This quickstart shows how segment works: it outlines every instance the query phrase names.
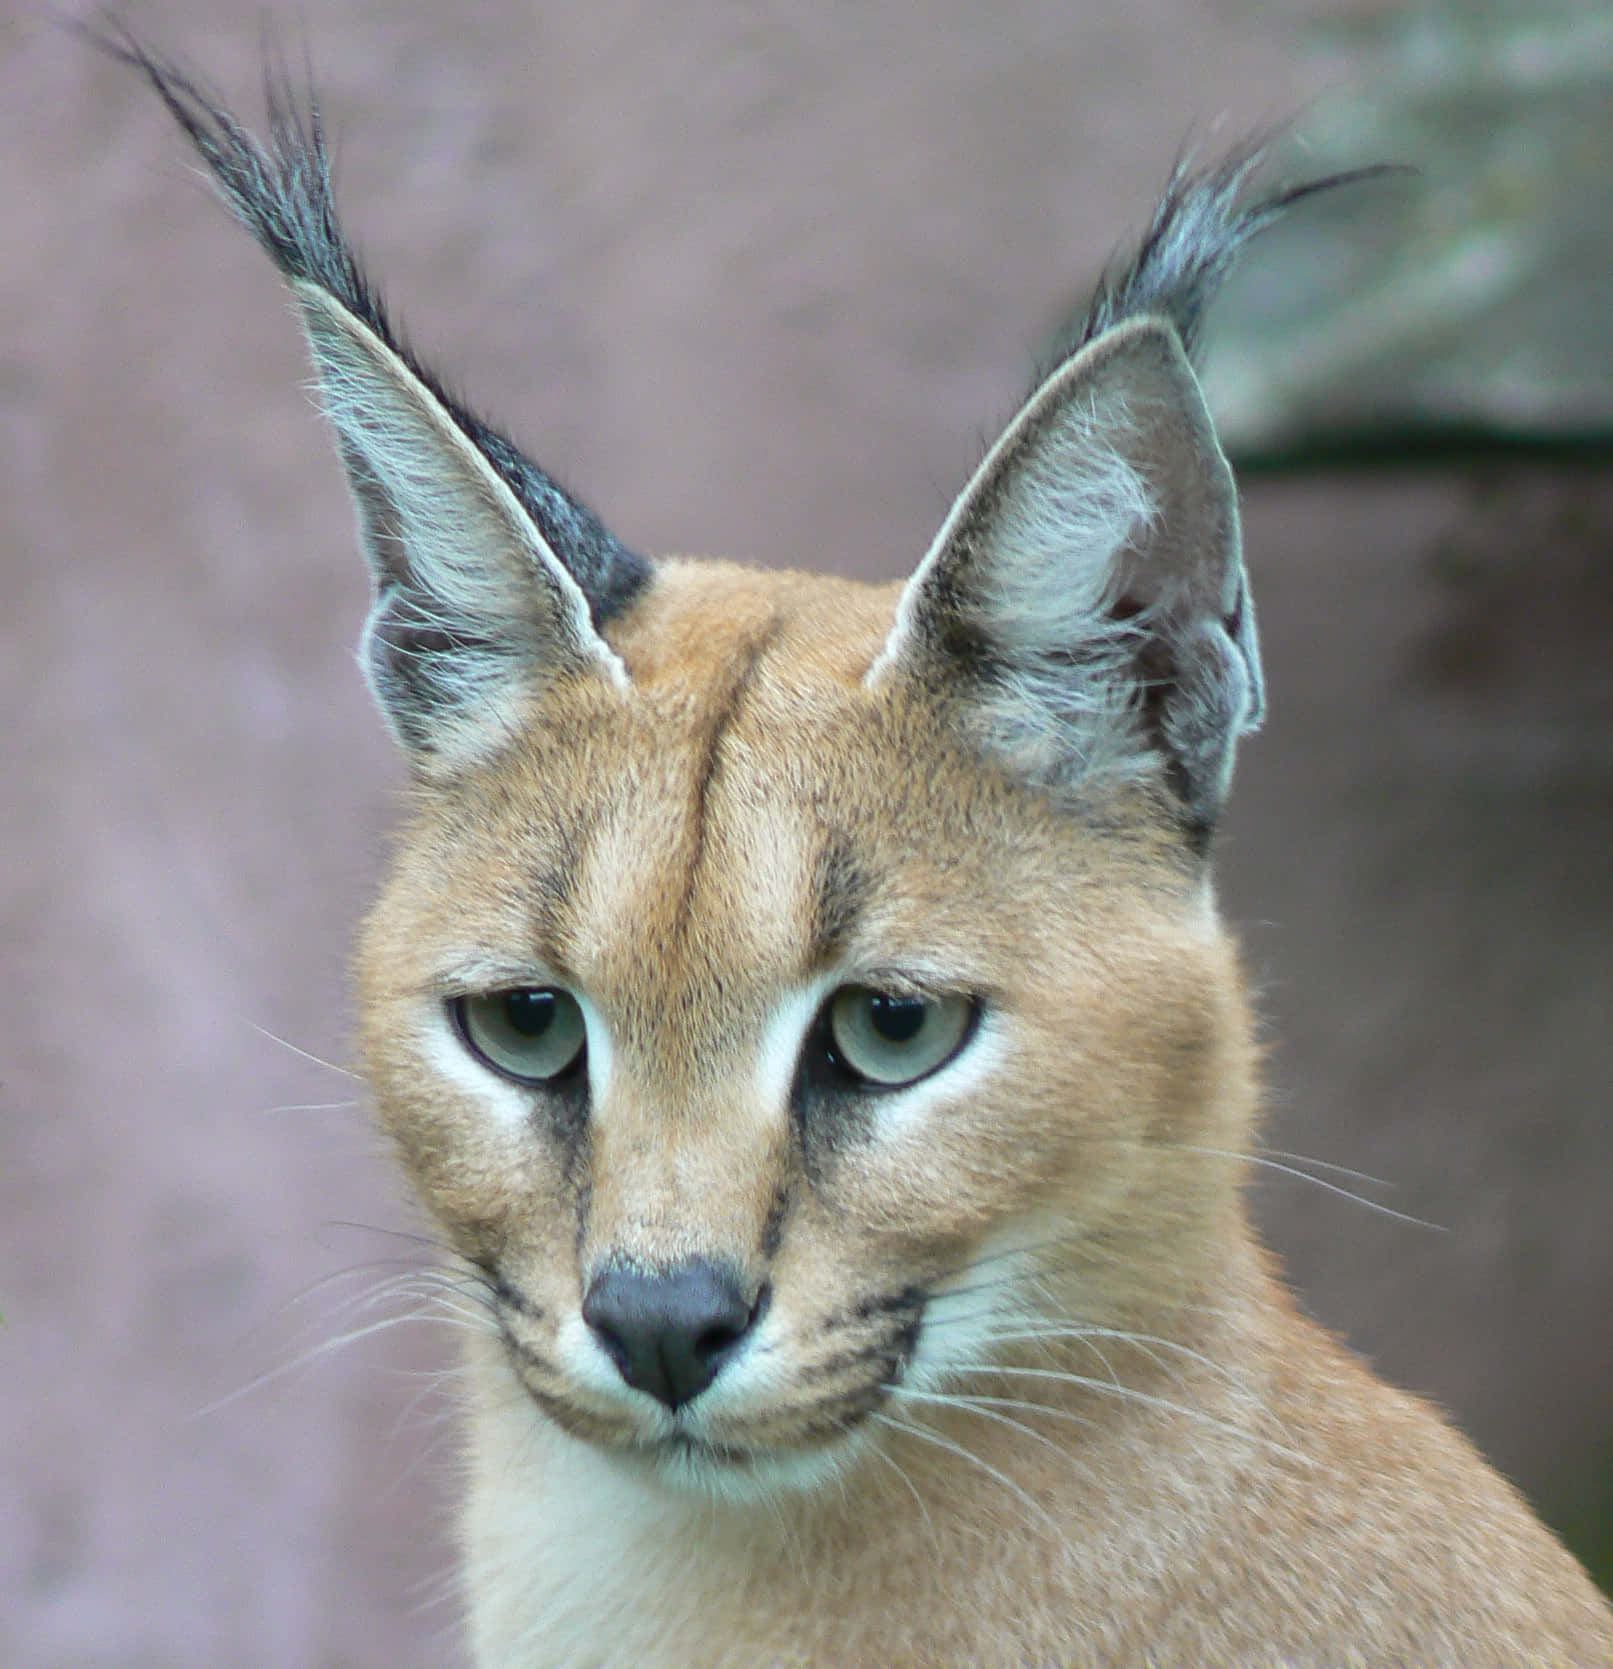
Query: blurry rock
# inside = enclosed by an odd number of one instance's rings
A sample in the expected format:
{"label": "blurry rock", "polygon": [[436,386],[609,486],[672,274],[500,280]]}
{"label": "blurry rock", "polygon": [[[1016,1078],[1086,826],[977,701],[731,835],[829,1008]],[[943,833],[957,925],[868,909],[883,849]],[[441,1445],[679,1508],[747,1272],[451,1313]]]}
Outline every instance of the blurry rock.
{"label": "blurry rock", "polygon": [[1374,181],[1311,200],[1262,237],[1229,285],[1211,323],[1206,386],[1228,450],[1245,462],[1293,463],[1318,453],[1389,455],[1490,443],[1581,446],[1613,443],[1613,14],[1602,0],[1448,0],[1326,27],[1325,43],[1353,54],[1366,95],[1322,104],[1277,151],[1276,172],[1295,179],[1383,160],[1411,163],[1418,174]]}

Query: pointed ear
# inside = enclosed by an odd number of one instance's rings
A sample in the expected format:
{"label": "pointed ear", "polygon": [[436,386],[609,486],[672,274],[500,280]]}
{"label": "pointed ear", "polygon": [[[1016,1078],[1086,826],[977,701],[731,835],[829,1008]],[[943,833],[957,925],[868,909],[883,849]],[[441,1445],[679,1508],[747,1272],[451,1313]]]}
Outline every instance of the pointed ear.
{"label": "pointed ear", "polygon": [[1243,568],[1234,484],[1192,370],[1170,324],[1145,317],[1117,326],[1080,350],[1041,386],[981,464],[901,598],[894,629],[868,681],[912,677],[953,705],[976,740],[1015,773],[1059,792],[1118,778],[1162,780],[1177,799],[1196,843],[1211,830],[1228,785],[1236,739],[1261,721],[1263,697],[1254,619]]}
{"label": "pointed ear", "polygon": [[652,570],[515,448],[451,398],[402,344],[342,232],[333,197],[325,135],[311,87],[299,94],[271,49],[264,71],[269,137],[264,144],[190,76],[149,48],[118,18],[81,30],[94,45],[143,74],[210,170],[224,200],[292,285],[357,508],[375,593],[360,652],[373,695],[418,770],[428,774],[453,771],[507,736],[518,696],[554,678],[581,674],[625,682],[625,670],[602,636],[603,626],[647,584]]}
{"label": "pointed ear", "polygon": [[293,287],[358,512],[359,533],[373,578],[374,603],[363,634],[359,656],[375,699],[401,742],[416,755],[434,755],[438,764],[456,763],[495,742],[506,725],[509,699],[549,678],[588,672],[625,684],[624,667],[595,627],[589,598],[485,450],[475,424],[453,410],[377,333],[318,285],[295,281]]}

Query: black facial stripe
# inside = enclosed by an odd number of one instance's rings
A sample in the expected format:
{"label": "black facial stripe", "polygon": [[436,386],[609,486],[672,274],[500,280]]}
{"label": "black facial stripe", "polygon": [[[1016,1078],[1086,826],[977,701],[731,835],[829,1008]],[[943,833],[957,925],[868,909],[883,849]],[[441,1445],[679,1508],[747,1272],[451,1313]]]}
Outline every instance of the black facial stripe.
{"label": "black facial stripe", "polygon": [[[542,1352],[529,1342],[518,1337],[505,1319],[500,1316],[499,1321],[500,1332],[507,1349],[515,1360],[518,1372],[523,1368],[528,1368],[550,1379],[560,1378],[556,1365]],[[527,1375],[524,1371],[520,1375],[523,1385],[537,1394]]]}
{"label": "black facial stripe", "polygon": [[893,1293],[869,1295],[859,1300],[843,1316],[860,1321],[865,1321],[875,1317],[886,1317],[911,1314],[916,1317],[928,1299],[924,1286],[910,1285]]}
{"label": "black facial stripe", "polygon": [[811,954],[814,964],[829,962],[844,943],[858,919],[865,912],[871,887],[867,875],[855,855],[848,838],[832,831],[825,838],[816,863]]}
{"label": "black facial stripe", "polygon": [[790,1187],[786,1184],[777,1191],[761,1234],[760,1249],[764,1259],[771,1260],[776,1256],[782,1243],[783,1229],[790,1202]]}
{"label": "black facial stripe", "polygon": [[839,1349],[801,1373],[802,1378],[818,1378],[860,1370],[877,1363],[882,1369],[878,1384],[886,1389],[901,1378],[918,1344],[927,1294],[922,1287],[910,1286],[893,1293],[867,1295],[848,1308],[824,1318],[820,1336],[829,1337],[843,1331],[861,1335],[857,1342],[844,1343]]}
{"label": "black facial stripe", "polygon": [[706,850],[708,813],[711,789],[720,774],[722,746],[747,697],[750,682],[780,633],[780,623],[774,618],[740,651],[704,742],[702,755],[697,765],[692,791],[693,847],[687,870],[685,886],[676,910],[680,929],[686,929],[691,918],[695,888]]}
{"label": "black facial stripe", "polygon": [[545,1311],[533,1302],[501,1276],[494,1276],[492,1280],[492,1293],[497,1302],[525,1319],[535,1321],[544,1319]]}

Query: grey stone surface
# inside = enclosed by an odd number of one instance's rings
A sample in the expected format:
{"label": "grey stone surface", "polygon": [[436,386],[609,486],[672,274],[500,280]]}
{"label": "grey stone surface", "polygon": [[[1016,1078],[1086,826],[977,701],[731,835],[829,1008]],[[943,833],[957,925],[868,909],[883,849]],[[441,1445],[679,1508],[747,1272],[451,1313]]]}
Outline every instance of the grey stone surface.
{"label": "grey stone surface", "polygon": [[1282,154],[1287,170],[1303,178],[1383,160],[1415,165],[1415,176],[1357,186],[1314,201],[1273,230],[1222,298],[1208,388],[1229,447],[1246,455],[1292,459],[1323,449],[1381,453],[1491,442],[1613,446],[1613,11],[1601,0],[1445,0],[1325,21],[1312,38],[1358,55],[1358,82],[1307,112]]}
{"label": "grey stone surface", "polygon": [[[401,779],[350,659],[364,593],[337,466],[308,398],[301,347],[273,274],[197,186],[150,95],[32,13],[0,12],[0,928],[0,1662],[18,1669],[398,1669],[455,1662],[452,1604],[431,1604],[449,1569],[451,1334],[405,1327],[325,1350],[378,1319],[365,1294],[425,1255],[349,1078],[346,942],[380,865]],[[912,7],[376,6],[268,7],[308,33],[337,135],[347,215],[422,347],[636,543],[891,575],[915,562],[994,422],[1008,411],[1055,304],[1140,217],[1190,126],[1235,133],[1308,100],[1356,60],[1315,57],[1303,26],[1345,5],[1104,0]],[[1272,1144],[1392,1179],[1387,1204],[1446,1226],[1420,1231],[1274,1174],[1260,1202],[1308,1303],[1403,1381],[1439,1397],[1522,1481],[1542,1492],[1608,1429],[1613,997],[1609,990],[1610,628],[1605,477],[1425,475],[1258,483],[1245,510],[1270,664],[1272,724],[1245,752],[1223,867],[1275,1038]],[[263,6],[164,0],[139,15],[249,100]]]}

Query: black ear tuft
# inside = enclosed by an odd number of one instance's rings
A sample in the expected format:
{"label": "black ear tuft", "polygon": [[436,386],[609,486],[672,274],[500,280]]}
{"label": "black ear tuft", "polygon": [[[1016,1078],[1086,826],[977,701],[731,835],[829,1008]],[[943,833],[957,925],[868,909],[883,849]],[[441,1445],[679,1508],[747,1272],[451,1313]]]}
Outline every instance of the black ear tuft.
{"label": "black ear tuft", "polygon": [[590,662],[621,668],[598,634],[644,588],[652,570],[511,443],[458,402],[408,349],[341,230],[335,209],[327,144],[313,88],[300,92],[272,49],[266,56],[267,143],[261,143],[196,80],[141,42],[123,23],[112,19],[102,30],[81,30],[95,45],[144,75],[207,165],[227,205],[288,279],[296,295],[358,511],[377,600],[365,636],[365,666],[377,699],[401,740],[417,755],[462,751],[483,709],[490,714],[515,684]]}
{"label": "black ear tuft", "polygon": [[953,708],[974,740],[1018,776],[1061,795],[1093,793],[1120,781],[1155,782],[1174,799],[1191,845],[1204,847],[1228,788],[1237,739],[1262,721],[1264,696],[1254,612],[1243,563],[1235,486],[1190,362],[1207,305],[1245,242],[1312,193],[1391,171],[1375,167],[1299,185],[1250,201],[1245,188],[1263,153],[1255,142],[1203,171],[1179,164],[1136,252],[1107,271],[1094,296],[1061,333],[1043,378],[966,487],[903,595],[892,634],[868,679],[914,678]]}
{"label": "black ear tuft", "polygon": [[1257,136],[1213,164],[1199,169],[1186,155],[1178,162],[1138,245],[1128,256],[1111,261],[1089,301],[1059,329],[1036,377],[1037,385],[1082,347],[1129,318],[1158,317],[1170,322],[1191,360],[1196,360],[1205,313],[1246,244],[1300,201],[1325,191],[1408,170],[1392,165],[1371,165],[1253,195],[1248,188],[1265,161],[1268,139]]}

